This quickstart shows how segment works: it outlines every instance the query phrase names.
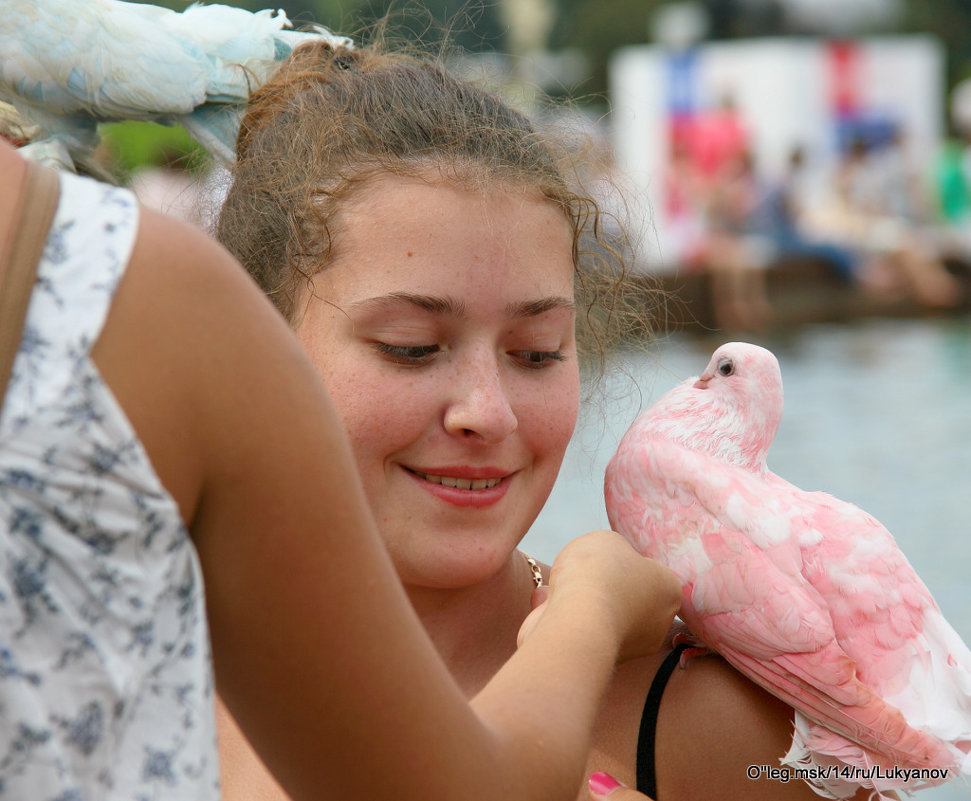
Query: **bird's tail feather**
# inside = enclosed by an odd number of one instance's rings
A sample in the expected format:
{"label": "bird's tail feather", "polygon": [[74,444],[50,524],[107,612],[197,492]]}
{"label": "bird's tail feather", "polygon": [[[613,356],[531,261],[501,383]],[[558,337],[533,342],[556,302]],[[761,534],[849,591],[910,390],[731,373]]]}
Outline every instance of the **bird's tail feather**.
{"label": "bird's tail feather", "polygon": [[188,134],[207,150],[214,157],[229,167],[235,162],[236,142],[244,108],[239,105],[223,105],[213,104],[198,107],[190,114],[178,118],[178,122],[184,127]]}
{"label": "bird's tail feather", "polygon": [[861,749],[870,765],[879,765],[889,770],[895,767],[950,770],[957,772],[959,760],[950,746],[931,736],[910,726],[899,710],[889,705],[858,681],[860,702],[855,705],[839,704],[815,686],[775,662],[765,664],[737,652],[726,652],[724,657],[741,671],[810,719]]}

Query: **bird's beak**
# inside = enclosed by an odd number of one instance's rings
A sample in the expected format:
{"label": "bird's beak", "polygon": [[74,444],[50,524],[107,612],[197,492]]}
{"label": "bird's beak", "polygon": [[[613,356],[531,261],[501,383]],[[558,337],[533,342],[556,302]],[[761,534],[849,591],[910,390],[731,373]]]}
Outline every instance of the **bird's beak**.
{"label": "bird's beak", "polygon": [[713,376],[712,374],[706,371],[696,381],[693,385],[694,388],[699,389],[707,389],[710,381]]}

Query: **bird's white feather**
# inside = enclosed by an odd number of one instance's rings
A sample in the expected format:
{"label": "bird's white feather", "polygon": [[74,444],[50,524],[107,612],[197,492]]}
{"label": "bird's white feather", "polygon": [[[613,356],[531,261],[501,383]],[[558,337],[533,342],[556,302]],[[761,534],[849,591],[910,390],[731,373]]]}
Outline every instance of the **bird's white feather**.
{"label": "bird's white feather", "polygon": [[283,11],[264,10],[254,13],[228,6],[194,4],[181,13],[157,6],[113,0],[7,0],[0,22],[0,96],[69,151],[75,160],[86,160],[97,141],[96,126],[101,121],[146,120],[182,124],[222,161],[232,162],[240,117],[251,92],[262,84],[299,43],[321,38],[335,46],[350,46],[350,40],[318,27],[312,31],[294,31]]}

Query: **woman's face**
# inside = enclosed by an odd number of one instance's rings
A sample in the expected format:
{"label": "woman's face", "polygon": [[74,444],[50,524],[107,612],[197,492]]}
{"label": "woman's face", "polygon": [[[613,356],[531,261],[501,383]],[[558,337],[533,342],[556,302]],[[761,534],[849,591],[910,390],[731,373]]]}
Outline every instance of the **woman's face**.
{"label": "woman's face", "polygon": [[579,379],[574,331],[572,233],[560,210],[542,197],[500,184],[483,193],[447,183],[427,183],[414,179],[385,176],[373,180],[341,213],[333,260],[315,277],[297,333],[327,384],[348,431],[370,504],[403,581],[414,586],[447,588],[471,585],[494,574],[514,549],[546,501],[577,420]]}

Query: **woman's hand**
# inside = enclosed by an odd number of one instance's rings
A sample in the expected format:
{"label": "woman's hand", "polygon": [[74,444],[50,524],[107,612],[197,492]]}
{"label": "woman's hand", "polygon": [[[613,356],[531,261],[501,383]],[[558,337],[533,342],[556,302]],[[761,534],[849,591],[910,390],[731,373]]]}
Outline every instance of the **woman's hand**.
{"label": "woman's hand", "polygon": [[601,617],[604,627],[612,628],[620,645],[618,661],[622,661],[654,653],[662,646],[681,601],[681,586],[675,575],[660,563],[638,554],[622,536],[613,531],[595,531],[572,541],[558,555],[552,567],[549,588],[541,588],[534,593],[534,609],[521,626],[519,636],[520,645],[530,636],[538,622],[548,609],[567,603],[580,604],[589,611],[592,607]]}

